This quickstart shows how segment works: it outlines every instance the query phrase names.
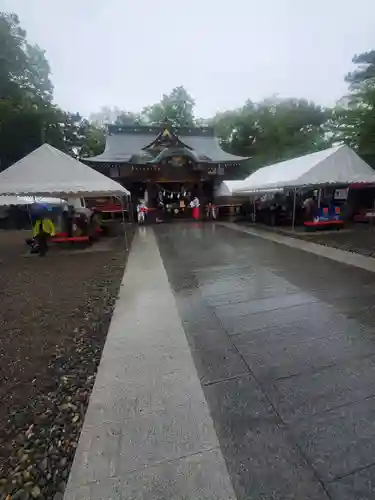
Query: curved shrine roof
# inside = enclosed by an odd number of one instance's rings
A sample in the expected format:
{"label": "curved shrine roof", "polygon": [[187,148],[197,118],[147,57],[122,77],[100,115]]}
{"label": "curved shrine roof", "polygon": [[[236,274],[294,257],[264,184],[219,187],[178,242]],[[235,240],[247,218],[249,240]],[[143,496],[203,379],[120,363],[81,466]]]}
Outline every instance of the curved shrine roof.
{"label": "curved shrine roof", "polygon": [[170,132],[167,128],[140,126],[119,126],[109,125],[104,152],[97,156],[82,159],[85,161],[95,163],[151,163],[159,157],[161,152],[166,149],[173,151],[174,146],[181,155],[181,149],[185,148],[188,156],[196,158],[199,162],[214,163],[223,163],[228,162],[237,163],[246,160],[247,158],[230,154],[226,152],[221,148],[212,128],[181,128]]}

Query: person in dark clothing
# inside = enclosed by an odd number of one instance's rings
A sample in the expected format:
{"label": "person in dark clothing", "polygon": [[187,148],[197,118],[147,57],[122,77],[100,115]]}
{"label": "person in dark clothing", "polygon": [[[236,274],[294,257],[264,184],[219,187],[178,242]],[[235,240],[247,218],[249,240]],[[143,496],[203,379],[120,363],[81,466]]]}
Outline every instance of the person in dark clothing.
{"label": "person in dark clothing", "polygon": [[55,228],[53,222],[49,218],[45,218],[42,214],[36,221],[33,229],[34,237],[37,243],[38,247],[38,252],[41,257],[45,256],[48,250],[48,238],[55,235]]}
{"label": "person in dark clothing", "polygon": [[68,237],[72,237],[73,235],[73,229],[75,218],[75,211],[74,207],[69,206],[69,208],[66,222],[67,224],[67,231]]}

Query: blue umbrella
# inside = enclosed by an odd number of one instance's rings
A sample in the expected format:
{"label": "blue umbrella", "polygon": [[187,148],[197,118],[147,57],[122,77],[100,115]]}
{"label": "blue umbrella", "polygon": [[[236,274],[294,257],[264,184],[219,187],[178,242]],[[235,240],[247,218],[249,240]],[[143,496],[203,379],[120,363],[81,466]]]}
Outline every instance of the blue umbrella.
{"label": "blue umbrella", "polygon": [[49,211],[49,207],[46,205],[38,203],[33,203],[30,207],[30,211],[33,216],[39,216],[44,214]]}

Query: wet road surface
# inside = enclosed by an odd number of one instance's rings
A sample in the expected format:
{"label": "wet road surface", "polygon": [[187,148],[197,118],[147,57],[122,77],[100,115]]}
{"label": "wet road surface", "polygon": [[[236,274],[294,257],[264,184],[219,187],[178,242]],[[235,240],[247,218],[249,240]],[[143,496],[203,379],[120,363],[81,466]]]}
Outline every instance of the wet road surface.
{"label": "wet road surface", "polygon": [[336,500],[375,499],[375,274],[216,225],[186,224],[155,227],[159,248],[177,304],[180,316],[211,413],[234,488],[238,499]]}

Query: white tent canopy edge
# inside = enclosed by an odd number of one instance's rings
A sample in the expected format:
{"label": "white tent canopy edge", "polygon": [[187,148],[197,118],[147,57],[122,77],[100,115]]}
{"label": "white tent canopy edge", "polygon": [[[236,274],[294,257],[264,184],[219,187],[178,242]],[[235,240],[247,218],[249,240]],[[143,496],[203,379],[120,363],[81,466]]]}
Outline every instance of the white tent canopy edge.
{"label": "white tent canopy edge", "polygon": [[41,197],[33,197],[27,196],[23,197],[19,196],[0,196],[0,206],[21,205],[30,205],[36,203],[40,204],[53,205],[59,206],[65,201],[59,198]]}
{"label": "white tent canopy edge", "polygon": [[129,191],[120,184],[66,154],[47,144],[44,144],[5,170],[0,173],[0,195],[23,196],[41,196],[66,197],[129,196]]}
{"label": "white tent canopy edge", "polygon": [[247,178],[239,185],[234,188],[234,193],[241,194],[252,194],[266,192],[275,189],[291,189],[307,187],[317,187],[327,185],[344,185],[355,183],[375,184],[375,173],[370,166],[345,144],[335,147],[261,168]]}
{"label": "white tent canopy edge", "polygon": [[230,181],[225,180],[220,183],[220,184],[215,191],[215,197],[228,197],[233,196],[233,192],[235,188],[240,186],[244,182],[241,180],[236,180]]}

